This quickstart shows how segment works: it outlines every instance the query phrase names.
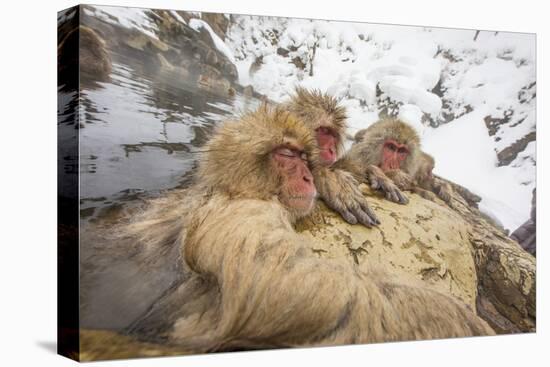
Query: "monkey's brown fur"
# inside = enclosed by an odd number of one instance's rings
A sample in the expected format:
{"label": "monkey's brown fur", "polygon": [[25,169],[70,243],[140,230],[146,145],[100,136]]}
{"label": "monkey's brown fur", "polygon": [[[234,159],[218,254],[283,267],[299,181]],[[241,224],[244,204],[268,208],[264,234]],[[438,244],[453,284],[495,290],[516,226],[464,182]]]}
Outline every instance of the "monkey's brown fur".
{"label": "monkey's brown fur", "polygon": [[187,234],[182,249],[186,261],[194,274],[170,296],[166,297],[131,329],[136,333],[159,330],[150,323],[168,317],[178,318],[162,330],[169,343],[179,344],[185,349],[196,352],[316,345],[326,345],[438,338],[493,334],[492,330],[466,306],[450,297],[430,290],[391,282],[386,274],[366,274],[345,261],[320,259],[311,254],[306,238],[294,231],[293,225],[298,216],[280,201],[280,177],[270,169],[270,152],[287,140],[304,149],[310,157],[315,157],[315,145],[308,129],[291,116],[280,112],[262,109],[235,122],[224,123],[207,146],[206,154],[202,159],[196,188],[204,192],[206,200],[186,217]]}
{"label": "monkey's brown fur", "polygon": [[[358,183],[351,173],[336,168],[318,165],[313,172],[317,189],[321,198],[327,206],[341,214],[346,221],[352,224],[361,223],[367,226],[378,225],[379,221],[374,213],[370,208],[367,201],[358,188]],[[282,106],[300,118],[312,132],[321,127],[327,127],[334,131],[338,137],[337,157],[342,157],[344,150],[343,143],[346,138],[347,117],[345,108],[339,104],[337,99],[325,93],[315,90],[309,90],[298,87],[289,102]]]}
{"label": "monkey's brown fur", "polygon": [[430,155],[421,151],[418,157],[418,162],[416,171],[413,177],[400,170],[395,170],[386,172],[387,176],[392,179],[399,189],[404,190],[408,190],[414,192],[428,200],[433,201],[438,197],[450,205],[454,193],[451,185],[447,182],[438,178],[433,175],[433,170],[435,166],[435,159]]}

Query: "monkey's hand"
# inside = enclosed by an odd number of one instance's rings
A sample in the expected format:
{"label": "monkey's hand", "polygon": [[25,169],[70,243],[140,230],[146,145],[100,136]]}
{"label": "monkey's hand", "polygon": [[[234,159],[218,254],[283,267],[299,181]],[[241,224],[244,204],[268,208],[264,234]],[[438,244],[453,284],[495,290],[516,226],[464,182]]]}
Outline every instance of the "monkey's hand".
{"label": "monkey's hand", "polygon": [[453,196],[453,191],[451,186],[447,183],[441,183],[437,190],[437,193],[440,198],[447,203],[450,203]]}
{"label": "monkey's hand", "polygon": [[382,191],[385,195],[386,199],[401,204],[408,204],[408,198],[402,193],[394,182],[384,174],[384,173],[378,166],[371,165],[367,168],[367,177],[370,184],[371,188]]}
{"label": "monkey's hand", "polygon": [[393,181],[397,186],[400,190],[411,190],[414,186],[414,181],[412,177],[410,175],[399,169],[395,169],[397,170],[392,170],[385,172],[385,175]]}
{"label": "monkey's hand", "polygon": [[351,173],[339,169],[333,170],[327,168],[323,168],[314,173],[316,186],[320,196],[327,206],[336,211],[350,224],[355,224],[360,223],[368,227],[375,226],[381,223],[369,206],[365,197],[358,187],[359,183],[353,177]]}

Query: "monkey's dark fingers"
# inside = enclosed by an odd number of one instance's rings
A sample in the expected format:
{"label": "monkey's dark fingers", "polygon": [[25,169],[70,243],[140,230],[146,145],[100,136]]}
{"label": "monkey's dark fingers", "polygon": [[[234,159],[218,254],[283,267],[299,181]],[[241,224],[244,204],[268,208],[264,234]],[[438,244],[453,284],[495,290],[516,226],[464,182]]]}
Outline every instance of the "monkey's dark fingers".
{"label": "monkey's dark fingers", "polygon": [[355,214],[355,215],[358,219],[360,223],[370,228],[370,227],[379,225],[380,223],[376,216],[372,217],[365,211],[361,208],[358,208],[357,212],[353,214]]}
{"label": "monkey's dark fingers", "polygon": [[371,209],[367,201],[363,198],[359,199],[356,204],[357,205],[354,209],[354,213],[361,223],[369,227],[376,226],[380,224],[380,222],[375,213]]}
{"label": "monkey's dark fingers", "polygon": [[408,203],[408,199],[400,190],[395,187],[386,191],[386,198],[391,201],[404,205]]}
{"label": "monkey's dark fingers", "polygon": [[380,220],[377,217],[374,212],[370,207],[366,201],[364,201],[360,203],[361,208],[364,214],[369,217],[373,224],[373,225],[377,225],[381,224]]}
{"label": "monkey's dark fingers", "polygon": [[372,175],[369,179],[370,183],[372,189],[377,190],[381,189],[382,188],[382,184],[380,180],[377,178],[373,176]]}
{"label": "monkey's dark fingers", "polygon": [[399,199],[398,203],[405,205],[406,203],[407,205],[409,201],[407,197],[399,190],[397,190],[396,193]]}
{"label": "monkey's dark fingers", "polygon": [[407,204],[408,200],[406,196],[402,193],[396,185],[391,182],[385,181],[381,187],[381,189],[385,194],[387,199],[394,202],[401,204]]}
{"label": "monkey's dark fingers", "polygon": [[366,213],[362,209],[358,204],[352,204],[347,209],[343,209],[339,211],[339,212],[346,221],[351,224],[355,224],[359,223],[369,228],[373,226],[377,225],[378,220],[376,218],[372,218]]}
{"label": "monkey's dark fingers", "polygon": [[345,221],[353,225],[353,224],[357,224],[357,218],[350,212],[346,210],[341,210],[339,212]]}

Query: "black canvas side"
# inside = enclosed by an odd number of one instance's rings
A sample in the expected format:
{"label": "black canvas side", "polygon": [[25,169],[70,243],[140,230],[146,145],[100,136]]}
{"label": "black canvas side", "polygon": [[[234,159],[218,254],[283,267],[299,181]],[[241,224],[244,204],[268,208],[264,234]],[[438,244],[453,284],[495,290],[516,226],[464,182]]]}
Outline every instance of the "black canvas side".
{"label": "black canvas side", "polygon": [[58,59],[58,149],[57,165],[58,175],[58,255],[57,278],[57,350],[59,354],[75,360],[80,360],[79,319],[79,167],[79,87],[79,27],[80,7],[78,6],[58,12],[58,43],[57,47]]}

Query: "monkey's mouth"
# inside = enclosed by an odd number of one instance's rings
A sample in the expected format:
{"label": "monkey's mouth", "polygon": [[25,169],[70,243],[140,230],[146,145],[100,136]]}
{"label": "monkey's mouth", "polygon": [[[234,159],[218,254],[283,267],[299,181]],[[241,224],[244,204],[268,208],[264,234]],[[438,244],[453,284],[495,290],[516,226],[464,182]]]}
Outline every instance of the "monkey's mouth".
{"label": "monkey's mouth", "polygon": [[287,196],[287,199],[292,200],[313,200],[316,198],[317,194],[315,193],[316,194],[306,195],[297,195]]}
{"label": "monkey's mouth", "polygon": [[282,199],[286,206],[290,208],[298,211],[304,213],[308,213],[313,207],[317,196],[317,192],[311,194],[295,195],[284,196]]}

